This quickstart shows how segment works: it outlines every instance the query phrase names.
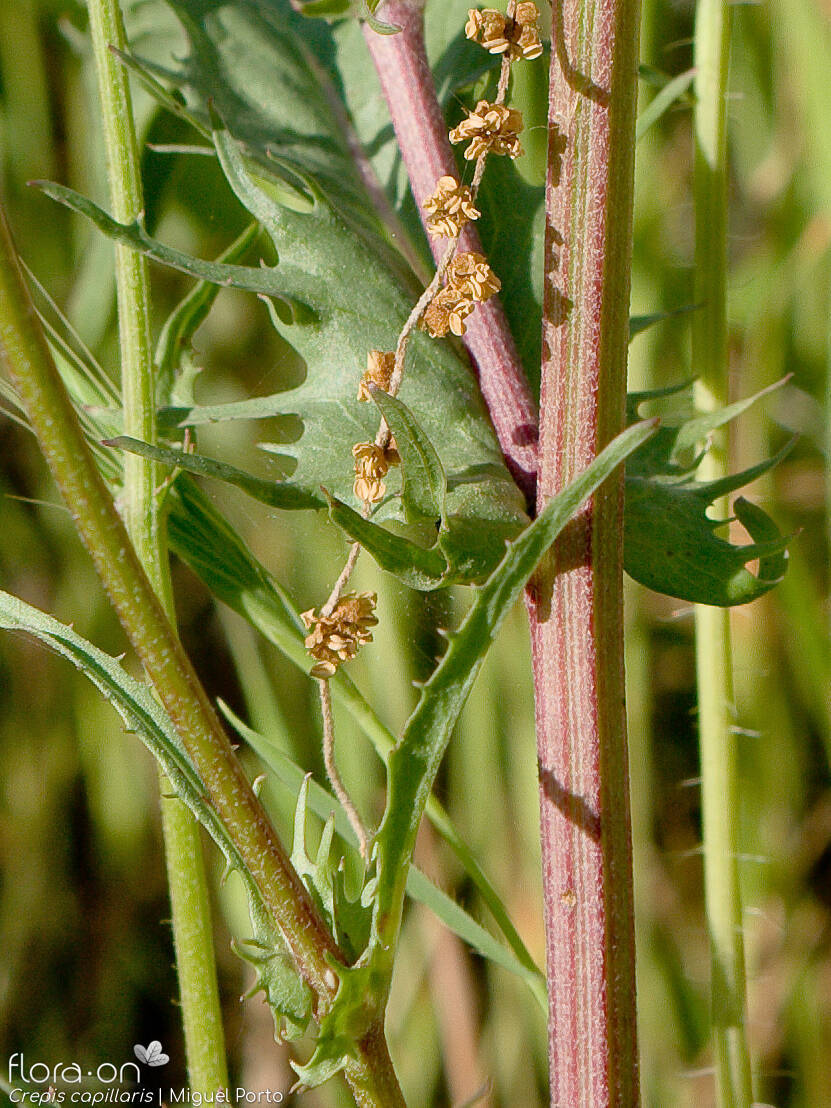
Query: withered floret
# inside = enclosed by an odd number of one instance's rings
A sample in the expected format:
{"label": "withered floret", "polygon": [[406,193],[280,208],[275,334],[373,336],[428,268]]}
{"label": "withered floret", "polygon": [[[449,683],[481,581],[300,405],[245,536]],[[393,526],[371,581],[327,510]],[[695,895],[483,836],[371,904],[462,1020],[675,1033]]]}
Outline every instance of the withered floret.
{"label": "withered floret", "polygon": [[361,646],[372,641],[371,629],[379,622],[374,614],[377,598],[373,592],[343,593],[329,616],[321,616],[313,608],[301,614],[301,618],[305,627],[310,633],[304,640],[306,649],[316,661],[310,672],[312,676],[320,678],[331,678],[342,663],[355,657]]}
{"label": "withered floret", "polygon": [[386,448],[369,442],[355,444],[352,449],[353,456],[355,460],[355,478],[353,490],[356,497],[366,503],[374,503],[382,499],[387,488],[383,480],[391,466],[398,464],[400,460],[392,440]]}
{"label": "withered floret", "polygon": [[447,269],[447,284],[465,293],[475,301],[482,302],[501,289],[501,283],[482,254],[471,252],[465,252],[454,255]]}
{"label": "withered floret", "polygon": [[450,333],[460,337],[466,333],[465,320],[475,309],[475,301],[460,290],[447,286],[439,290],[425,310],[420,322],[420,327],[428,332],[432,338],[441,338]]}
{"label": "withered floret", "polygon": [[481,213],[475,206],[472,192],[469,186],[459,184],[453,176],[445,175],[438,180],[435,193],[424,202],[423,207],[428,214],[427,229],[432,237],[444,236],[452,238],[457,237],[465,224],[480,217]]}
{"label": "withered floret", "polygon": [[539,11],[534,2],[519,2],[513,18],[495,9],[470,9],[465,31],[467,37],[483,46],[490,53],[503,54],[513,61],[520,58],[531,60],[540,56],[543,50],[538,27]]}
{"label": "withered floret", "polygon": [[455,144],[470,140],[464,152],[464,159],[474,160],[487,153],[506,155],[513,159],[522,155],[523,151],[517,135],[523,128],[522,114],[518,110],[507,108],[501,104],[480,100],[472,113],[450,132],[449,139]]}
{"label": "withered floret", "polygon": [[501,288],[500,281],[483,256],[477,253],[457,253],[448,266],[445,286],[439,290],[425,311],[419,325],[434,338],[445,337],[449,332],[460,337],[466,333],[465,321],[474,310],[477,302],[484,302]]}

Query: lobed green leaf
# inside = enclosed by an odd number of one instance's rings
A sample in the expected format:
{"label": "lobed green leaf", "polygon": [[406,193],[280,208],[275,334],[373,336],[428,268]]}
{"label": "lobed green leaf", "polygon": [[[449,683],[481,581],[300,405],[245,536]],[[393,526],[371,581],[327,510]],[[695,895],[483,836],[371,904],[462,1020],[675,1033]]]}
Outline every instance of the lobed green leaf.
{"label": "lobed green leaf", "polygon": [[[753,541],[738,546],[717,533],[732,520],[711,518],[709,511],[716,501],[740,489],[775,466],[792,449],[792,442],[774,457],[719,481],[703,482],[695,480],[696,469],[706,449],[707,435],[736,417],[769,392],[771,388],[712,413],[697,413],[673,425],[663,425],[655,436],[628,460],[625,485],[624,533],[624,566],[631,577],[653,590],[688,601],[725,607],[747,603],[766,593],[780,581],[787,570],[787,542],[764,512],[742,500],[733,509]],[[664,400],[674,396],[691,401],[689,384],[650,393],[640,393],[629,396],[629,419],[635,419],[640,405],[649,400]],[[761,560],[756,574],[746,568],[749,562]]]}
{"label": "lobed green leaf", "polygon": [[324,501],[310,490],[288,481],[274,481],[256,477],[227,463],[186,451],[148,444],[126,436],[119,436],[113,439],[105,440],[104,445],[121,449],[134,454],[149,458],[162,464],[196,474],[218,479],[239,488],[254,498],[272,507],[290,510],[307,509],[318,509],[324,506]]}

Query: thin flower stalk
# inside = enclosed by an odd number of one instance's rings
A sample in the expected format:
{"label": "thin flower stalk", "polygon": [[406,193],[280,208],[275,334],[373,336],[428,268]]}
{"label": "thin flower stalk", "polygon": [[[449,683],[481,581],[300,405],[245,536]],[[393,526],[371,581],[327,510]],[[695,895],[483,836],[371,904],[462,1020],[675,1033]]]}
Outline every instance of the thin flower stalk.
{"label": "thin flower stalk", "polygon": [[[223,1026],[213,942],[210,901],[199,826],[190,811],[174,796],[165,775],[160,772],[160,803],[174,942],[190,1087],[204,1095],[228,1085]],[[101,107],[113,217],[127,223],[141,216],[143,201],[138,148],[126,71],[110,50],[111,45],[125,49],[124,31],[118,0],[90,0],[88,8]],[[150,343],[150,302],[147,260],[126,246],[115,246],[124,432],[148,443],[155,442],[156,375]],[[156,465],[147,459],[126,454],[121,500],[128,531],[142,564],[172,623],[175,618],[164,528],[159,519]]]}
{"label": "thin flower stalk", "polygon": [[330,687],[328,677],[318,678],[319,692],[323,725],[323,747],[324,765],[329,782],[357,837],[361,856],[365,862],[369,862],[369,834],[341,778],[335,759],[335,729]]}

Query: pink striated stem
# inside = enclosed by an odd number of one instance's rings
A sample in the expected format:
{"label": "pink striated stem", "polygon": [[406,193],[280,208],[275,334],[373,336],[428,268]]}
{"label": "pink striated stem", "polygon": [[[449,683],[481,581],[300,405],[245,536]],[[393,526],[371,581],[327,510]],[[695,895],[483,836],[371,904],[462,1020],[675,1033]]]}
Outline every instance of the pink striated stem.
{"label": "pink striated stem", "polygon": [[[622,486],[609,482],[564,533],[541,568],[529,594],[535,684],[550,1011],[551,1103],[572,1108],[629,1107],[639,1102],[636,1027],[631,844],[622,657]],[[573,479],[623,426],[631,238],[638,20],[638,0],[555,0],[550,103],[542,373],[539,506]]]}
{"label": "pink striated stem", "polygon": [[[458,172],[426,56],[423,32],[423,4],[418,0],[387,0],[377,14],[386,21],[401,27],[401,33],[381,36],[365,25],[365,37],[382,85],[418,209],[434,190],[439,177]],[[507,463],[515,480],[533,506],[536,488],[538,414],[499,298],[493,296],[470,317],[463,341],[477,370],[480,387]],[[460,238],[460,250],[483,253],[476,229],[468,224]],[[431,239],[431,247],[437,262],[445,248],[447,239]]]}

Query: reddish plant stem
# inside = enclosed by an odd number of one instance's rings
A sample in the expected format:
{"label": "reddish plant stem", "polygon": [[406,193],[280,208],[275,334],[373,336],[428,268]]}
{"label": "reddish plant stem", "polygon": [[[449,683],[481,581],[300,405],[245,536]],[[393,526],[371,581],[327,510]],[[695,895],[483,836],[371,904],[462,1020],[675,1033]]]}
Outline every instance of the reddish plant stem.
{"label": "reddish plant stem", "polygon": [[[443,114],[437,99],[425,49],[423,29],[423,4],[417,0],[387,0],[378,15],[386,21],[402,28],[400,33],[380,36],[365,24],[365,38],[382,86],[419,212],[423,201],[435,191],[437,180],[444,175],[459,175]],[[481,304],[466,323],[467,331],[463,340],[477,371],[480,387],[511,474],[533,506],[536,489],[538,415],[502,305],[496,296]],[[475,228],[469,223],[460,235],[459,250],[484,253]],[[437,263],[447,244],[445,239],[431,239],[431,248]]]}
{"label": "reddish plant stem", "polygon": [[[622,485],[608,484],[563,535],[529,587],[527,601],[531,626],[537,722],[550,1015],[551,1104],[567,1108],[629,1107],[639,1102],[636,1028],[631,843],[622,659]],[[623,426],[628,325],[639,0],[554,0],[547,198],[540,458],[538,507],[570,481]],[[387,38],[366,32],[417,202],[421,204],[439,177],[456,169],[425,54],[420,0],[388,0],[381,14],[403,31]],[[527,436],[534,410],[503,312],[480,312],[464,340],[479,368],[481,387],[504,453],[527,491],[537,458]],[[467,227],[460,248],[481,251],[475,231]]]}
{"label": "reddish plant stem", "polygon": [[[550,1016],[551,1104],[574,1106],[635,1105],[638,1097],[631,844],[622,650],[622,484],[609,481],[563,535],[539,571],[530,598],[539,766]],[[539,481],[538,506],[569,483],[623,426],[631,241],[639,0],[555,0],[550,98]]]}

